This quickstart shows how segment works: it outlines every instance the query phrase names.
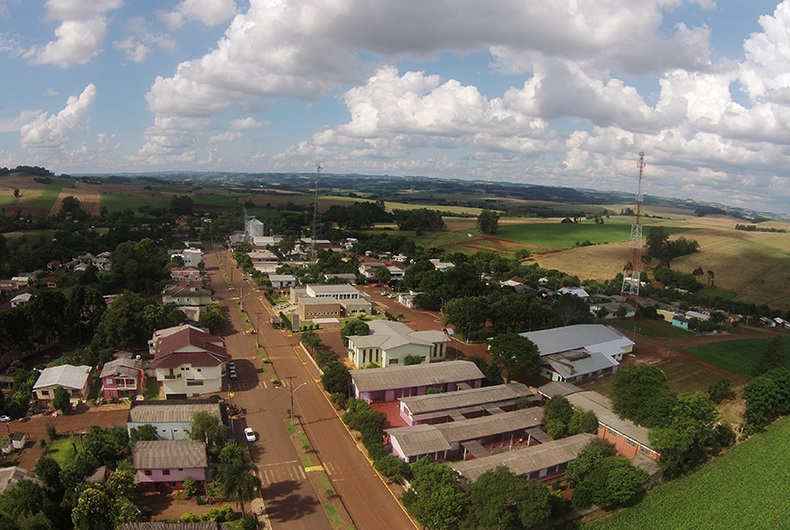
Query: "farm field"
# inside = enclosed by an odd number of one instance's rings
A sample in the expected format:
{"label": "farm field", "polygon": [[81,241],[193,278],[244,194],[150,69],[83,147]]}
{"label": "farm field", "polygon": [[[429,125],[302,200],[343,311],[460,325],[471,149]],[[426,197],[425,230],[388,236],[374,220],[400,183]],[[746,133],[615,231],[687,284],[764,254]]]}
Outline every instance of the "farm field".
{"label": "farm field", "polygon": [[[671,391],[676,393],[687,392],[705,391],[711,383],[723,376],[702,366],[687,362],[681,359],[673,359],[656,365],[665,373]],[[595,391],[608,397],[613,389],[611,385],[612,377],[607,377],[589,383],[581,384],[582,389]]]}
{"label": "farm field", "polygon": [[82,210],[93,216],[97,216],[100,214],[101,196],[98,190],[98,186],[90,188],[74,188],[76,189],[65,188],[61,189],[59,196],[50,209],[49,214],[51,216],[57,215],[61,210],[63,199],[69,196],[79,199]]}
{"label": "farm field", "polygon": [[[684,353],[732,372],[748,377],[752,376],[752,369],[770,342],[771,338],[757,338],[722,342],[703,345],[693,346],[685,349]],[[785,356],[785,365],[790,369],[790,335],[785,335],[783,341]]]}
{"label": "farm field", "polygon": [[582,523],[579,527],[584,530],[620,530],[659,527],[663,530],[710,529],[748,529],[752,530],[790,528],[790,505],[787,501],[786,487],[790,480],[790,453],[781,449],[790,437],[790,418],[784,418],[769,427],[766,432],[756,435],[709,462],[692,475],[658,486],[635,506],[594,521]]}
{"label": "farm field", "polygon": [[36,199],[29,204],[30,209],[31,208],[49,211],[59,196],[62,188],[60,187],[47,186]]}
{"label": "farm field", "polygon": [[[626,334],[637,332],[636,333],[643,336],[659,338],[674,338],[691,337],[695,335],[694,333],[672,325],[664,320],[628,319],[622,320],[613,320],[608,322],[608,324],[622,331]],[[636,324],[636,330],[633,328]]]}

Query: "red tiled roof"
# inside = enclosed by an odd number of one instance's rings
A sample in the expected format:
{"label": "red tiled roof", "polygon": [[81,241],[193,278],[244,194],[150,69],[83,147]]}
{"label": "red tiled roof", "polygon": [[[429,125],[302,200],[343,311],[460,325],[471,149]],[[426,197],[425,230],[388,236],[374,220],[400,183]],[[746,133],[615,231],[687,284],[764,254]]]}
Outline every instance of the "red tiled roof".
{"label": "red tiled roof", "polygon": [[228,355],[222,338],[214,336],[192,326],[182,326],[179,330],[158,339],[155,345],[154,362],[154,368],[175,368],[184,364],[190,364],[194,366],[217,366],[229,360],[230,356]]}

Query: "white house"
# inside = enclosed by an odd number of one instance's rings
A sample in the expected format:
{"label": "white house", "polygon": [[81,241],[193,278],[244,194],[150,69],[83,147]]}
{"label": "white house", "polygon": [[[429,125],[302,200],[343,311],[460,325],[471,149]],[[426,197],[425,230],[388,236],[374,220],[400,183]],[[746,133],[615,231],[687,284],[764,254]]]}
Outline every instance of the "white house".
{"label": "white house", "polygon": [[570,287],[562,287],[556,292],[560,295],[569,294],[576,296],[585,300],[589,300],[589,295],[584,288]]}
{"label": "white house", "polygon": [[269,279],[271,283],[273,288],[278,289],[288,288],[297,286],[298,282],[295,276],[288,274],[269,274]]}
{"label": "white house", "polygon": [[449,340],[443,332],[435,330],[419,331],[413,331],[403,323],[383,320],[376,320],[369,323],[370,333],[364,336],[348,336],[348,357],[356,366],[361,368],[371,363],[384,367],[395,365],[402,365],[406,356],[415,356],[420,358],[423,364],[444,360],[446,345]]}
{"label": "white house", "polygon": [[83,401],[87,399],[91,387],[90,366],[83,365],[75,366],[66,364],[54,367],[44,368],[33,387],[33,394],[44,407],[52,401],[57,387],[61,387],[69,392],[71,402]]}
{"label": "white house", "polygon": [[10,302],[12,308],[24,306],[32,299],[33,295],[29,293],[22,293],[12,298]]}
{"label": "white house", "polygon": [[201,400],[133,401],[128,414],[126,426],[130,435],[133,428],[139,428],[145,425],[152,425],[156,430],[157,438],[164,440],[178,440],[189,439],[189,431],[193,416],[197,412],[205,412],[216,417],[221,420],[223,416],[219,402],[214,402],[205,399]]}

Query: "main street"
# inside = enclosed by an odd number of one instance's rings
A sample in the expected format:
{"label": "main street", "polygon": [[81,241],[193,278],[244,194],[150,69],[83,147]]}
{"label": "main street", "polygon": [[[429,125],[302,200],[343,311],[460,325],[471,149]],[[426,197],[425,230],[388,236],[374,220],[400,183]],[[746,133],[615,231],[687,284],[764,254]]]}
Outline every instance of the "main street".
{"label": "main street", "polygon": [[[234,290],[229,292],[220,271],[212,265],[212,284],[223,307],[229,307],[234,333],[225,337],[229,352],[235,357],[248,357],[249,366],[239,366],[239,379],[234,385],[233,403],[247,408],[247,422],[259,433],[260,441],[255,443],[254,458],[264,477],[268,468],[284,465],[296,457],[282,419],[290,407],[290,388],[294,388],[294,408],[319,459],[354,523],[357,529],[414,528],[413,523],[392,493],[382,481],[338,417],[334,407],[328,402],[318,380],[317,368],[299,344],[299,338],[274,329],[267,324],[271,309],[260,294],[254,291],[251,282],[245,280],[239,269],[232,276]],[[314,513],[309,507],[324,512],[317,504],[306,506],[303,502],[316,499],[300,489],[298,497],[291,499],[280,491],[291,486],[287,479],[284,484],[272,482],[263,493],[274,526],[278,527],[277,510],[292,517],[288,521],[298,520]],[[258,339],[283,384],[280,388],[273,388],[268,378],[258,373],[259,363],[251,357],[256,335],[245,335],[235,304],[230,300],[234,296],[243,297],[245,310],[255,326],[260,319]],[[223,249],[218,256],[228,267],[236,267],[231,254]],[[328,524],[324,518],[323,526],[314,523],[310,528],[323,528]],[[279,500],[271,498],[271,492],[280,492]],[[296,507],[289,511],[288,501],[295,501]],[[309,481],[302,480],[294,483],[309,486]],[[211,260],[216,261],[218,255],[212,252]],[[282,444],[289,446],[284,448],[274,447]]]}

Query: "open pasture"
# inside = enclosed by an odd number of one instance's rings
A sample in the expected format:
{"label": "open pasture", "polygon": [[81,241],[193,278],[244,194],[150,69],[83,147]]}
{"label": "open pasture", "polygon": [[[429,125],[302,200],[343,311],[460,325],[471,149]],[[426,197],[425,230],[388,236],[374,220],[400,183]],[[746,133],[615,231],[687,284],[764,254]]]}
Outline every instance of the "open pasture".
{"label": "open pasture", "polygon": [[774,529],[790,527],[790,505],[787,501],[786,487],[790,482],[790,453],[782,449],[790,437],[790,418],[785,418],[769,426],[766,432],[754,436],[707,463],[695,473],[677,480],[659,485],[635,506],[580,525],[583,530],[626,530],[659,527],[666,530],[704,529]]}
{"label": "open pasture", "polygon": [[[753,369],[762,354],[767,348],[772,338],[755,338],[714,343],[689,347],[685,349],[684,353],[709,363],[746,377],[752,377]],[[790,335],[784,335],[783,341],[785,356],[785,366],[790,367]]]}

